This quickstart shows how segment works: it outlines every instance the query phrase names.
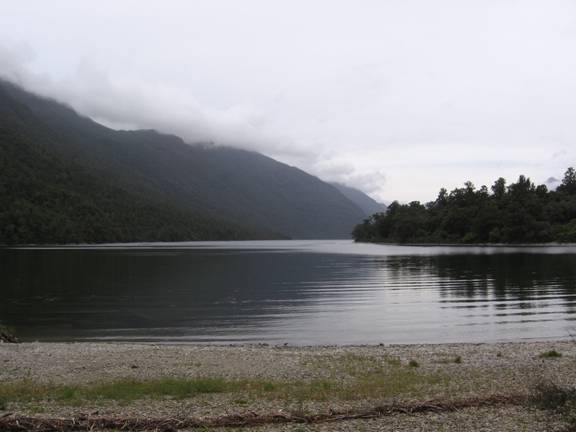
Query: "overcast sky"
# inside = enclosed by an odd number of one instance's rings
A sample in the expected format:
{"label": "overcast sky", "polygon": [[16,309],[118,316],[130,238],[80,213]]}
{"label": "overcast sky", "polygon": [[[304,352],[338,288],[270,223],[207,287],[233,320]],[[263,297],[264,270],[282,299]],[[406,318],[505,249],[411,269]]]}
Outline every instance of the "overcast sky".
{"label": "overcast sky", "polygon": [[541,183],[551,176],[561,177],[566,167],[576,164],[576,1],[405,0],[322,0],[58,1],[0,1],[0,73],[36,91],[66,101],[81,112],[109,125],[124,128],[152,128],[176,134],[191,142],[201,140],[255,150],[304,169],[327,180],[343,182],[360,188],[379,200],[433,200],[442,185],[452,189],[469,179],[479,186],[502,176],[512,180],[522,173]]}

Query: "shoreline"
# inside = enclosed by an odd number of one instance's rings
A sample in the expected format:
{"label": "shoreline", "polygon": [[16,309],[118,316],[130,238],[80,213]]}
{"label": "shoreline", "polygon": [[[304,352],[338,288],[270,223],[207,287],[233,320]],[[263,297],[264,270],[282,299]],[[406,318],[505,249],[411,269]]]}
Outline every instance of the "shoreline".
{"label": "shoreline", "polygon": [[519,247],[517,248],[540,247],[575,247],[576,243],[572,242],[563,243],[561,242],[535,243],[424,243],[398,243],[392,242],[370,241],[358,241],[354,240],[355,243],[364,244],[369,244],[393,246],[429,247],[508,247],[512,248]]}
{"label": "shoreline", "polygon": [[[467,352],[473,354],[502,350],[510,353],[521,352],[525,355],[531,351],[550,349],[556,346],[566,349],[576,358],[576,340],[568,336],[564,338],[489,342],[457,342],[407,343],[349,344],[295,345],[286,343],[276,344],[263,342],[259,343],[185,343],[171,342],[91,341],[22,341],[18,343],[0,343],[0,361],[14,358],[14,354],[23,355],[22,359],[35,360],[37,366],[52,365],[58,355],[68,355],[75,361],[88,360],[88,355],[93,353],[97,357],[89,359],[94,366],[100,361],[104,361],[104,354],[111,355],[105,361],[118,363],[124,360],[122,354],[128,352],[139,352],[144,358],[155,353],[165,353],[164,357],[176,356],[180,354],[193,355],[197,353],[227,353],[231,355],[235,352],[248,353],[272,353],[291,356],[310,354],[318,355],[322,353],[356,353],[380,355],[389,354],[402,358],[412,354],[425,353],[436,355],[445,354],[449,352]],[[47,353],[49,357],[26,358],[33,354]],[[0,368],[0,379],[6,378]]]}
{"label": "shoreline", "polygon": [[105,340],[101,339],[85,340],[53,340],[23,339],[19,338],[17,343],[0,341],[0,348],[4,346],[51,345],[83,345],[138,346],[147,347],[151,346],[166,347],[211,348],[253,348],[286,349],[306,350],[321,349],[359,349],[372,348],[376,349],[387,348],[432,347],[444,346],[446,347],[471,346],[518,345],[565,343],[572,343],[576,345],[576,334],[559,337],[554,336],[547,338],[529,338],[513,340],[482,341],[474,342],[443,341],[439,342],[413,342],[401,343],[397,342],[385,343],[381,342],[375,343],[345,343],[297,344],[285,342],[276,343],[272,342],[196,342],[159,341],[133,340]]}
{"label": "shoreline", "polygon": [[185,241],[155,242],[120,242],[112,243],[108,242],[96,243],[28,244],[0,244],[0,250],[33,250],[84,249],[105,249],[140,248],[153,247],[157,245],[163,245],[168,248],[182,246],[182,244],[223,243],[221,244],[232,243],[275,242],[327,241],[348,241],[354,244],[396,246],[419,247],[518,247],[576,247],[576,242],[521,243],[440,243],[428,242],[406,243],[379,241],[366,241],[349,239],[262,239],[240,240],[199,240]]}
{"label": "shoreline", "polygon": [[[0,345],[0,402],[4,391],[4,410],[0,404],[0,419],[67,419],[88,418],[100,421],[115,419],[184,419],[190,423],[203,418],[210,430],[217,430],[218,421],[232,418],[259,419],[263,422],[256,430],[298,430],[293,423],[303,418],[319,424],[308,430],[447,430],[473,430],[488,418],[494,418],[494,425],[480,430],[542,430],[542,425],[557,424],[560,431],[565,422],[552,413],[532,408],[524,403],[539,382],[552,382],[576,388],[576,343],[569,340],[486,343],[454,343],[444,344],[311,346],[154,344],[77,342],[30,342]],[[441,421],[443,429],[425,428],[428,424]],[[334,424],[330,413],[340,413],[338,424]],[[402,414],[402,408],[407,412],[417,408],[421,414]],[[429,409],[431,405],[445,407],[438,411]],[[462,429],[461,424],[468,424],[471,429]],[[27,399],[26,392],[36,395]],[[177,393],[188,387],[188,393]],[[364,412],[365,418],[355,418]]]}

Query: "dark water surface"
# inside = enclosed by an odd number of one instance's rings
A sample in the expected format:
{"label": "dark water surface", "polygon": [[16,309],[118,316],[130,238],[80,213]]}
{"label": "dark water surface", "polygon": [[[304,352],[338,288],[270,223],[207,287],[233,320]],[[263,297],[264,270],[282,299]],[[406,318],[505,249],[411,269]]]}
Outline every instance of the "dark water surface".
{"label": "dark water surface", "polygon": [[0,249],[0,323],[13,326],[24,340],[92,340],[225,343],[254,342],[309,344],[415,343],[502,341],[528,339],[565,338],[576,332],[576,247],[411,247],[355,244],[349,241],[265,241],[259,242],[217,242],[157,244],[43,249]]}

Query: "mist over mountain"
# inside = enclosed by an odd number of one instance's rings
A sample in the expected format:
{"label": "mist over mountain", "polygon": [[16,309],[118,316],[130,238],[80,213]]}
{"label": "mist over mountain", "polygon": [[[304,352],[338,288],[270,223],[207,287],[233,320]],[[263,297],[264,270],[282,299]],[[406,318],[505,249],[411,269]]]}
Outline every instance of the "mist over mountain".
{"label": "mist over mountain", "polygon": [[376,213],[383,212],[385,211],[387,207],[385,204],[378,202],[366,194],[359,190],[355,188],[339,183],[330,183],[335,187],[346,197],[360,208],[364,212],[365,216],[370,216]]}
{"label": "mist over mountain", "polygon": [[0,242],[45,242],[167,240],[282,237],[301,238],[347,238],[355,224],[365,216],[365,212],[334,187],[303,171],[254,152],[206,144],[189,145],[176,136],[162,134],[151,130],[119,131],[108,128],[78,114],[70,108],[56,101],[37,96],[5,81],[0,81],[0,170],[2,208],[0,212],[1,232]]}

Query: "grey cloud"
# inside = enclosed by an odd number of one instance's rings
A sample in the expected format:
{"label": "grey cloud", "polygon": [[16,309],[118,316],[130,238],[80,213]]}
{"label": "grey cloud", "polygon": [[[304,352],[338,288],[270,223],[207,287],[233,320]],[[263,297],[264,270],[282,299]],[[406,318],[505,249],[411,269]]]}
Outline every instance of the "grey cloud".
{"label": "grey cloud", "polygon": [[561,183],[561,180],[558,179],[554,177],[549,177],[545,182],[544,184],[551,190],[555,190]]}
{"label": "grey cloud", "polygon": [[132,80],[128,82],[116,82],[105,73],[89,62],[82,62],[74,75],[64,80],[57,80],[47,75],[34,74],[27,65],[34,57],[33,52],[29,47],[23,52],[19,48],[0,45],[0,76],[17,83],[38,94],[63,101],[81,113],[111,127],[121,129],[148,128],[180,136],[189,143],[208,142],[218,145],[226,145],[265,153],[301,167],[327,180],[337,180],[370,192],[377,190],[372,184],[367,188],[368,183],[362,180],[367,175],[354,175],[354,166],[348,165],[345,175],[335,172],[328,166],[315,163],[321,159],[326,162],[325,155],[321,155],[321,148],[297,145],[290,136],[267,131],[268,114],[249,104],[230,106],[224,109],[219,109],[203,106],[187,90],[158,85],[152,86]]}
{"label": "grey cloud", "polygon": [[576,140],[576,72],[574,27],[576,4],[569,0],[549,2],[492,0],[461,2],[456,0],[387,2],[364,0],[357,2],[327,0],[286,2],[217,0],[173,3],[102,0],[88,7],[69,0],[29,4],[25,0],[4,5],[0,19],[0,36],[27,42],[39,55],[31,61],[29,48],[2,54],[4,73],[22,80],[37,91],[64,100],[82,112],[112,126],[153,128],[179,135],[189,141],[209,141],[259,151],[324,178],[357,186],[381,200],[432,200],[441,186],[452,188],[469,179],[476,184],[490,184],[501,175],[513,181],[522,173],[536,180],[559,175],[576,160],[573,145]]}

